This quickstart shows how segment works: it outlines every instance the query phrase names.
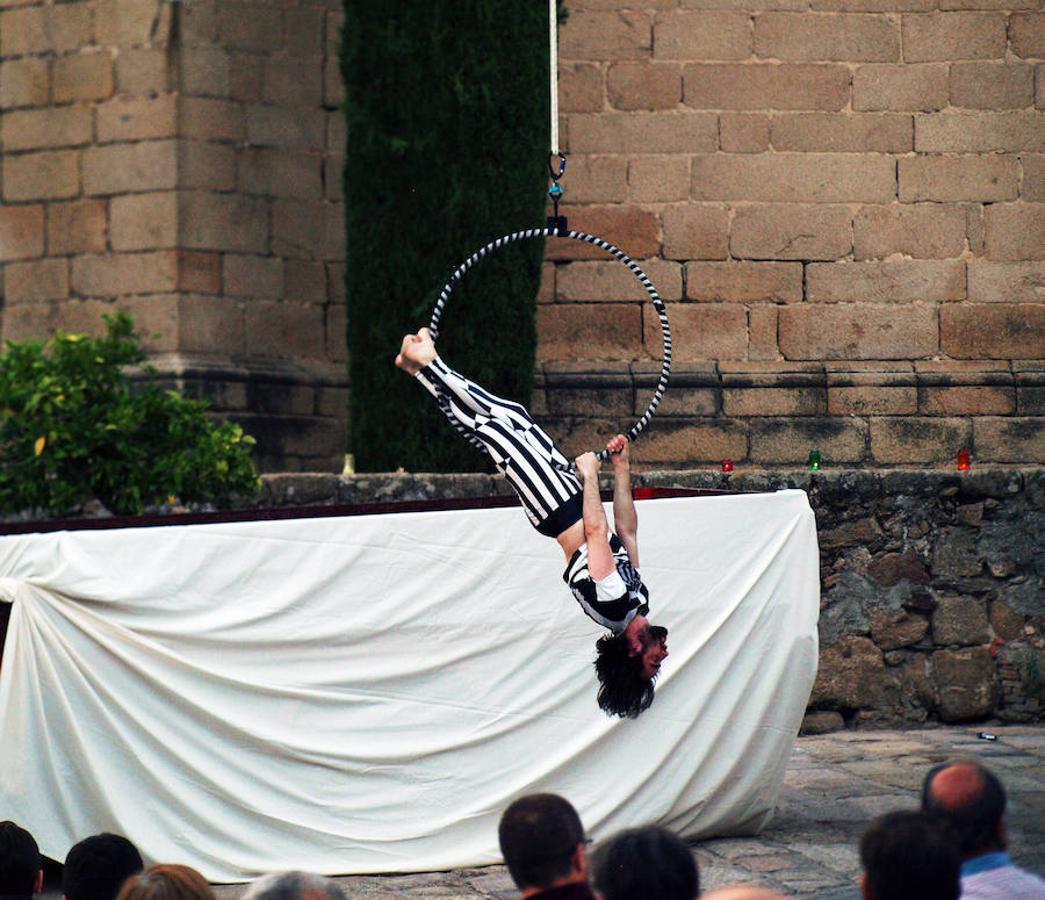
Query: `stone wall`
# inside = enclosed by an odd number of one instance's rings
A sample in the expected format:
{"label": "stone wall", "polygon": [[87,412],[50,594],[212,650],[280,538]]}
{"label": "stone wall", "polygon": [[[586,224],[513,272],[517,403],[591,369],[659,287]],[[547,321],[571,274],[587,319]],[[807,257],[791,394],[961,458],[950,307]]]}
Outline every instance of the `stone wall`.
{"label": "stone wall", "polygon": [[344,337],[342,171],[345,142],[338,54],[341,0],[307,0],[297,3],[137,0],[0,0],[0,141],[3,204],[0,208],[3,338],[18,340],[44,336],[55,328],[97,333],[101,314],[118,305],[132,312],[165,379],[210,398],[217,409],[232,413],[258,438],[262,467],[340,469],[347,393]]}
{"label": "stone wall", "polygon": [[[821,563],[820,668],[809,705],[808,729],[891,722],[972,721],[995,717],[1012,722],[1045,720],[1045,470],[1039,467],[997,467],[963,473],[901,469],[885,472],[782,470],[761,473],[647,472],[636,475],[635,485],[757,491],[796,487],[807,491],[817,519]],[[264,505],[284,506],[481,496],[509,492],[502,479],[479,475],[357,476],[277,475],[266,478]]]}
{"label": "stone wall", "polygon": [[[573,0],[560,38],[562,130],[569,158],[564,208],[573,227],[609,238],[641,263],[667,303],[675,335],[676,378],[644,457],[665,465],[733,459],[764,466],[798,462],[816,445],[834,465],[940,464],[966,446],[980,461],[1041,462],[1045,457],[1042,433],[1045,335],[1045,16],[1036,0],[599,0]],[[591,248],[563,241],[551,248],[539,312],[544,411],[555,434],[574,448],[589,445],[642,412],[651,388],[650,363],[659,357],[659,326],[641,288],[624,267]]]}

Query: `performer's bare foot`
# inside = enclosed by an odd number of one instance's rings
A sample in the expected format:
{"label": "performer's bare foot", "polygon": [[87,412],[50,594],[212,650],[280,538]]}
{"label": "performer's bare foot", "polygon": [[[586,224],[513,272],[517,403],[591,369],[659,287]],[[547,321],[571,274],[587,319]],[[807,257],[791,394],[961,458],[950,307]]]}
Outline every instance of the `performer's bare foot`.
{"label": "performer's bare foot", "polygon": [[417,333],[404,336],[400,351],[395,360],[396,365],[410,374],[415,374],[437,358],[434,342],[428,328],[422,328]]}

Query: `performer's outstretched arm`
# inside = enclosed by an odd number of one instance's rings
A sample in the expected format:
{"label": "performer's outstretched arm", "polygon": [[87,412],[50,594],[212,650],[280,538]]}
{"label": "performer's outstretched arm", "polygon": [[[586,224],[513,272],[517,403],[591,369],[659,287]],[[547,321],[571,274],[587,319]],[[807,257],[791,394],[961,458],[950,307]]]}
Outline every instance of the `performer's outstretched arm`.
{"label": "performer's outstretched arm", "polygon": [[613,498],[614,530],[627,551],[632,566],[638,569],[640,565],[639,560],[637,538],[637,515],[631,488],[629,441],[624,435],[618,434],[607,443],[614,471],[614,493]]}
{"label": "performer's outstretched arm", "polygon": [[605,578],[615,571],[615,564],[609,544],[609,526],[600,496],[598,475],[600,463],[594,453],[588,452],[576,459],[577,470],[583,481],[582,512],[585,537],[588,549],[588,570],[592,579],[599,581]]}

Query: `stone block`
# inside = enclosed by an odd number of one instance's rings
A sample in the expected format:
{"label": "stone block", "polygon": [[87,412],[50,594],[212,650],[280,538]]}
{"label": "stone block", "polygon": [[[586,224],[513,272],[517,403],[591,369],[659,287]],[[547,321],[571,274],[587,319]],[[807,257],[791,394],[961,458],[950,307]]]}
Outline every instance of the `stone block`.
{"label": "stone block", "polygon": [[342,153],[338,155],[328,155],[323,158],[323,174],[324,196],[327,200],[337,203],[343,203],[345,199],[345,192],[343,182],[343,175],[345,168],[345,157]]}
{"label": "stone block", "polygon": [[122,49],[115,59],[115,80],[116,90],[123,95],[143,96],[164,93],[171,89],[169,62],[165,48],[144,48]]}
{"label": "stone block", "polygon": [[1045,155],[1025,155],[1020,158],[1022,173],[1020,195],[1022,199],[1029,201],[1045,201]]}
{"label": "stone block", "polygon": [[896,196],[895,160],[880,154],[774,153],[754,155],[732,154],[696,155],[692,162],[692,199],[697,200],[738,200],[818,203],[875,202],[891,202]]}
{"label": "stone block", "polygon": [[964,304],[940,309],[940,338],[942,351],[953,358],[992,359],[1029,359],[1040,358],[1045,332],[1045,305],[997,303],[993,304]]}
{"label": "stone block", "polygon": [[181,245],[187,249],[216,250],[266,254],[269,248],[269,203],[264,199],[235,194],[219,194],[201,191],[182,191],[179,196],[179,224]]}
{"label": "stone block", "polygon": [[826,390],[822,387],[730,387],[724,386],[722,392],[723,413],[727,416],[745,417],[758,416],[814,416],[826,414]]}
{"label": "stone block", "polygon": [[902,19],[902,31],[905,62],[951,61],[973,59],[1003,59],[1006,51],[1006,16],[1000,12],[955,11],[905,15]]}
{"label": "stone block", "polygon": [[346,99],[346,91],[340,68],[340,63],[337,57],[325,59],[322,65],[322,97],[323,107],[340,110]]}
{"label": "stone block", "polygon": [[52,82],[52,95],[54,103],[103,100],[112,96],[114,89],[113,59],[106,51],[77,54],[56,59],[53,65]]}
{"label": "stone block", "polygon": [[[227,191],[237,186],[237,149],[230,145],[203,141],[178,141],[177,154],[179,185],[183,190],[194,188]],[[239,189],[245,190],[242,184]]]}
{"label": "stone block", "polygon": [[683,71],[683,103],[693,108],[724,110],[842,110],[850,101],[850,73],[847,66],[831,64],[771,64],[767,63],[719,64],[688,64]]}
{"label": "stone block", "polygon": [[282,8],[274,6],[262,6],[256,3],[221,2],[217,7],[219,40],[222,45],[231,49],[272,52],[280,49],[285,40]]}
{"label": "stone block", "polygon": [[[347,330],[346,310],[342,304],[326,306],[325,338],[326,342],[326,357],[329,361],[337,363],[344,363],[348,361],[347,342],[346,336]],[[332,389],[325,388],[320,391],[320,412],[323,413],[322,402],[323,395]],[[326,412],[322,414],[332,415],[332,412]]]}
{"label": "stone block", "polygon": [[932,677],[938,689],[940,697],[939,715],[943,722],[956,722],[973,720],[989,716],[995,709],[997,692],[995,666],[986,647],[956,650],[940,650],[932,654]]}
{"label": "stone block", "polygon": [[180,137],[192,140],[242,142],[246,133],[245,110],[241,103],[220,99],[205,97],[185,96],[180,99]]}
{"label": "stone block", "polygon": [[[629,301],[644,302],[649,298],[642,284],[628,268],[615,261],[579,261],[560,267],[555,277],[558,301]],[[660,297],[667,301],[681,299],[682,286],[681,267],[676,263],[654,259],[642,262],[643,269],[656,286]]]}
{"label": "stone block", "polygon": [[745,303],[768,302],[798,302],[802,300],[803,282],[803,268],[800,263],[778,262],[689,262],[685,268],[686,299],[710,302],[730,302]]}
{"label": "stone block", "polygon": [[317,155],[299,151],[282,151],[269,148],[245,147],[238,150],[237,186],[240,192],[301,200],[320,200],[323,195],[322,172],[322,159]]}
{"label": "stone block", "polygon": [[[215,347],[221,347],[225,352],[234,353],[251,352],[246,343],[245,311],[242,302],[221,297],[188,294],[178,297],[178,349],[183,352],[213,352]],[[256,355],[279,355],[270,348],[270,353]]]}
{"label": "stone block", "polygon": [[80,194],[80,153],[76,149],[51,152],[41,152],[18,155],[5,155],[2,160],[4,199],[8,201],[69,198]]}
{"label": "stone block", "polygon": [[0,136],[5,154],[20,150],[77,146],[90,142],[92,137],[91,111],[85,106],[36,108],[6,112],[0,120]]}
{"label": "stone block", "polygon": [[[339,24],[335,21],[331,27],[335,30],[333,35],[324,34],[328,15],[322,8],[303,6],[291,7],[284,10],[285,50],[294,57],[322,56],[327,45],[333,40],[335,45],[328,54],[337,57],[338,46],[335,39],[338,35]],[[343,14],[339,20],[343,26]]]}
{"label": "stone block", "polygon": [[64,299],[69,296],[69,267],[67,259],[44,259],[22,262],[8,262],[3,267],[3,287],[5,304],[10,305],[22,303]]}
{"label": "stone block", "polygon": [[[99,44],[129,47],[149,43],[158,35],[166,34],[169,24],[169,10],[153,9],[137,0],[96,0],[96,39]],[[157,16],[163,16],[167,21],[157,22]]]}
{"label": "stone block", "polygon": [[828,411],[830,415],[909,415],[917,412],[917,390],[910,363],[873,363],[876,369],[851,371],[858,363],[829,363],[827,374]]}
{"label": "stone block", "polygon": [[146,98],[129,98],[119,97],[96,106],[97,138],[100,143],[146,140],[173,137],[177,131],[177,115],[175,94],[163,94]]}
{"label": "stone block", "polygon": [[1021,614],[1016,613],[1001,601],[996,601],[990,604],[989,620],[991,628],[995,635],[1007,641],[1016,640],[1023,636],[1024,618]]}
{"label": "stone block", "polygon": [[0,110],[6,110],[18,107],[47,105],[49,99],[49,68],[47,60],[39,58],[27,58],[0,62]]}
{"label": "stone block", "polygon": [[870,613],[870,621],[871,637],[875,644],[883,650],[893,650],[916,644],[925,637],[929,629],[929,622],[926,617],[916,612],[903,609],[896,610],[881,608],[871,608]]}
{"label": "stone block", "polygon": [[915,115],[915,150],[920,153],[983,153],[1028,151],[1041,152],[1045,149],[1045,135],[1040,123],[1040,115],[1032,111],[971,112],[957,111],[945,111],[939,113],[919,114]]}
{"label": "stone block", "polygon": [[730,230],[729,248],[731,256],[736,259],[781,260],[834,260],[848,255],[853,247],[852,215],[847,207],[781,204],[768,206],[758,205],[742,206],[735,211]]}
{"label": "stone block", "polygon": [[1023,262],[994,262],[983,260],[969,260],[968,265],[968,300],[975,303],[996,302],[1023,303],[1040,302],[1045,294],[1045,261]]}
{"label": "stone block", "polygon": [[[743,307],[735,304],[691,304],[667,303],[667,307],[673,341],[673,359],[681,362],[712,359],[721,360],[741,360],[747,357],[748,335],[746,311]],[[662,354],[662,331],[659,319],[650,303],[643,308],[644,340],[647,355],[658,359]]]}
{"label": "stone block", "polygon": [[620,10],[608,11],[574,10],[559,31],[559,51],[564,58],[571,60],[607,60],[648,58],[652,51],[652,32],[649,18],[644,12],[637,10]]}
{"label": "stone block", "polygon": [[811,449],[819,449],[824,467],[862,462],[867,456],[867,424],[857,419],[841,419],[822,417],[808,418],[776,418],[754,419],[750,421],[750,460],[755,463],[770,465],[805,465]]}
{"label": "stone block", "polygon": [[870,419],[870,444],[871,456],[876,464],[952,464],[959,450],[970,445],[971,430],[968,420],[957,418],[933,418],[913,417],[875,418]]}
{"label": "stone block", "polygon": [[689,158],[659,155],[634,157],[628,160],[627,181],[627,199],[632,203],[664,203],[688,199],[690,183]]}
{"label": "stone block", "polygon": [[[620,247],[626,247],[628,255],[634,259],[641,259],[656,255],[660,249],[660,231],[657,217],[653,212],[632,206],[605,206],[563,207],[563,211],[568,215],[570,228],[595,235]],[[609,259],[607,252],[592,245],[573,240],[550,238],[547,243],[546,258],[552,260]]]}
{"label": "stone block", "polygon": [[729,212],[723,205],[689,204],[665,207],[662,216],[664,237],[663,256],[669,259],[699,259],[726,260],[729,255]]}
{"label": "stone block", "polygon": [[950,104],[955,107],[995,110],[1000,109],[1019,109],[1033,105],[1034,85],[1034,67],[1028,64],[974,63],[956,63],[950,67]]}
{"label": "stone block", "polygon": [[[328,297],[327,273],[324,263],[315,261],[290,258],[282,261],[283,284],[281,296],[295,302],[320,304],[337,298]],[[343,303],[343,296],[339,299]]]}
{"label": "stone block", "polygon": [[817,674],[809,701],[809,707],[823,709],[868,709],[880,706],[884,701],[883,683],[885,679],[885,665],[881,650],[867,637],[849,636],[821,650]]}
{"label": "stone block", "polygon": [[235,254],[225,254],[223,261],[223,291],[225,295],[265,299],[280,299],[283,295],[284,276],[282,259],[277,257],[252,256]]}
{"label": "stone block", "polygon": [[[346,265],[342,263],[336,263],[327,261],[325,265],[327,277],[327,294],[331,302],[345,303],[347,294],[346,287]],[[289,273],[293,271],[288,260],[285,271]],[[291,296],[289,283],[287,287],[288,296]],[[543,267],[547,269],[548,263]]]}
{"label": "stone block", "polygon": [[79,253],[102,253],[106,248],[108,216],[107,201],[98,199],[88,199],[62,203],[52,203],[47,208],[47,248],[49,256]]}
{"label": "stone block", "polygon": [[229,92],[230,99],[243,102],[252,103],[260,102],[262,98],[264,71],[264,58],[258,54],[247,52],[233,52],[230,57]]}
{"label": "stone block", "polygon": [[20,341],[44,339],[56,330],[56,302],[29,302],[20,304],[10,303],[6,304],[3,323],[4,329],[3,335],[5,341]]}
{"label": "stone block", "polygon": [[1008,415],[1015,412],[1015,388],[1011,386],[964,385],[949,387],[921,386],[918,390],[918,407],[921,415],[959,416]]}
{"label": "stone block", "polygon": [[844,730],[846,725],[843,716],[837,711],[823,711],[807,712],[804,716],[799,732],[801,736],[814,735],[821,735]]}
{"label": "stone block", "polygon": [[789,151],[904,153],[913,149],[913,129],[910,116],[887,113],[797,113],[775,116],[770,121],[770,142],[776,150]]}
{"label": "stone block", "polygon": [[1009,46],[1014,55],[1021,58],[1033,58],[1040,59],[1045,57],[1045,12],[1016,12],[1011,15],[1009,22]]}
{"label": "stone block", "polygon": [[155,192],[114,197],[110,202],[110,240],[113,249],[118,251],[169,248],[178,244],[178,205],[176,192]]}
{"label": "stone block", "polygon": [[983,599],[954,595],[945,595],[938,598],[937,606],[932,615],[932,630],[934,642],[940,646],[973,646],[987,643],[991,638],[989,631],[986,604]]}
{"label": "stone block", "polygon": [[864,111],[936,111],[948,105],[948,66],[944,64],[906,64],[874,64],[858,66],[853,73],[853,109]]}
{"label": "stone block", "polygon": [[193,3],[180,11],[179,24],[179,37],[185,46],[197,46],[213,44],[218,42],[218,0],[193,0]]}
{"label": "stone block", "polygon": [[172,189],[178,186],[178,169],[175,141],[158,141],[87,148],[83,153],[82,169],[85,194],[108,194],[154,190]]}
{"label": "stone block", "polygon": [[1040,464],[1045,458],[1045,417],[985,417],[973,419],[973,431],[975,455],[978,460],[1012,463]]}
{"label": "stone block", "polygon": [[657,13],[653,30],[653,58],[660,60],[745,60],[751,55],[753,44],[752,17],[745,12],[672,10]]}
{"label": "stone block", "polygon": [[162,293],[173,291],[177,288],[178,273],[177,254],[172,250],[143,253],[103,254],[74,257],[72,261],[71,284],[73,290],[80,295],[90,297],[120,297],[131,294]]}
{"label": "stone block", "polygon": [[910,359],[930,356],[939,351],[936,310],[920,306],[890,306],[846,303],[842,304],[815,304],[781,307],[779,311],[779,339],[781,351],[787,359]]}
{"label": "stone block", "polygon": [[269,105],[251,104],[246,107],[247,123],[247,140],[250,145],[319,150],[324,149],[326,134],[326,118],[322,109],[293,109]]}
{"label": "stone block", "polygon": [[294,359],[321,359],[325,357],[325,328],[323,306],[259,301],[248,302],[245,307],[245,335],[247,352],[261,355],[282,357]]}
{"label": "stone block", "polygon": [[279,53],[267,57],[265,64],[262,99],[265,101],[297,109],[321,106],[323,95],[324,64],[322,56],[297,57]]}
{"label": "stone block", "polygon": [[718,142],[717,118],[714,114],[683,112],[636,112],[625,113],[570,114],[568,118],[568,149],[572,154],[657,153],[709,153],[717,150]]}
{"label": "stone block", "polygon": [[[620,110],[640,110],[675,109],[682,100],[682,68],[676,63],[653,63],[621,62],[611,65],[606,75],[606,93],[612,106]],[[579,109],[565,111],[599,112],[602,108],[602,86],[600,81],[586,91],[591,101]]]}
{"label": "stone block", "polygon": [[758,153],[768,149],[769,141],[770,120],[768,116],[756,114],[738,113],[722,113],[719,118],[719,146],[722,151],[728,153]]}
{"label": "stone block", "polygon": [[41,204],[15,206],[0,204],[0,263],[15,260],[42,256],[44,249],[44,209]]}
{"label": "stone block", "polygon": [[590,305],[582,304],[554,304],[538,306],[537,313],[538,347],[537,356],[539,361],[577,358],[578,348],[582,347],[586,359],[604,359],[629,360],[642,352],[642,315],[639,303]]}
{"label": "stone block", "polygon": [[1045,258],[1045,204],[1020,202],[1008,204],[994,204],[984,210],[984,216],[987,256],[993,260],[1020,260]]}
{"label": "stone block", "polygon": [[777,340],[778,322],[778,310],[776,306],[767,304],[754,306],[748,310],[749,332],[748,359],[753,360],[776,360],[780,358],[780,353]]}
{"label": "stone block", "polygon": [[758,57],[794,61],[895,62],[900,62],[900,25],[893,17],[869,14],[846,14],[803,12],[766,12],[756,18],[754,49]]}
{"label": "stone block", "polygon": [[178,251],[178,287],[180,291],[199,294],[218,294],[222,292],[221,265],[221,254],[198,251]]}
{"label": "stone block", "polygon": [[884,588],[894,587],[902,582],[907,582],[911,584],[926,585],[931,583],[931,579],[924,563],[915,550],[907,549],[902,553],[890,552],[873,560],[867,567],[868,575]]}
{"label": "stone block", "polygon": [[[564,65],[560,63],[559,74],[559,107],[562,112],[597,112],[603,109],[606,95],[602,70],[598,65],[581,63]],[[610,67],[608,78],[621,77],[626,85],[630,80],[627,71],[613,75],[616,66]],[[679,73],[679,99],[681,96],[681,77]],[[623,92],[628,93],[629,89],[625,87]]]}
{"label": "stone block", "polygon": [[272,251],[275,255],[298,258],[341,261],[345,259],[345,224],[342,204],[301,202],[277,199],[273,202],[272,217]]}
{"label": "stone block", "polygon": [[713,419],[687,421],[674,420],[655,421],[648,432],[643,435],[642,460],[652,465],[668,463],[718,463],[727,458],[737,461],[746,459],[748,454],[746,430],[739,423]]}
{"label": "stone block", "polygon": [[346,117],[339,111],[327,113],[325,132],[325,149],[327,153],[345,154],[347,149]]}
{"label": "stone block", "polygon": [[955,157],[917,156],[898,160],[899,198],[904,203],[923,201],[945,202],[962,201],[992,202],[1016,199],[1018,188],[1018,165],[1015,157],[1003,156],[963,156]]}
{"label": "stone block", "polygon": [[856,215],[853,224],[854,258],[858,260],[869,259],[881,259],[897,253],[918,259],[958,258],[965,250],[966,222],[965,211],[960,206],[924,203],[920,204],[896,204],[862,207]]}
{"label": "stone block", "polygon": [[[806,269],[807,297],[810,302],[835,302],[880,303],[945,302],[965,299],[965,265],[963,260],[921,260],[891,259],[881,261],[824,263],[810,263]],[[887,354],[883,358],[894,358]]]}
{"label": "stone block", "polygon": [[41,54],[50,52],[61,54],[78,49],[91,42],[93,2],[80,2],[57,5],[37,6],[0,12],[0,55],[4,57]]}
{"label": "stone block", "polygon": [[568,195],[571,203],[615,203],[623,201],[628,196],[628,159],[618,156],[583,156],[570,161],[568,187]]}

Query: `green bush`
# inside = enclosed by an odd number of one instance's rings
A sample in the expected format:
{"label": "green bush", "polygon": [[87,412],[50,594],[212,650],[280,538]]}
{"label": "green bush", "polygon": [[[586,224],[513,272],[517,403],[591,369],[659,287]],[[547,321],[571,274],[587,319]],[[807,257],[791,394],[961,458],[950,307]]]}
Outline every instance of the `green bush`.
{"label": "green bush", "polygon": [[[506,233],[544,224],[549,138],[547,7],[537,3],[507,3],[502,0],[432,0],[426,4],[392,0],[379,8],[346,1],[342,66],[347,92],[346,110],[349,147],[345,173],[347,232],[347,312],[351,394],[349,446],[361,471],[391,470],[401,466],[413,471],[466,471],[484,468],[486,458],[460,438],[417,385],[392,365],[403,334],[428,324],[436,296],[456,266],[475,250]],[[451,296],[443,318],[439,346],[448,363],[495,392],[526,404],[531,395],[536,346],[535,299],[540,280],[543,239],[503,247],[477,264]]]}
{"label": "green bush", "polygon": [[136,514],[173,496],[184,502],[228,503],[233,495],[253,495],[260,485],[250,453],[254,440],[233,423],[213,424],[205,415],[206,404],[152,386],[134,384],[124,367],[139,364],[146,358],[129,316],[123,312],[104,317],[108,332],[101,338],[59,332],[50,341],[9,342],[0,360],[0,511],[13,512],[30,509],[61,515],[75,510],[94,497],[115,513]]}

